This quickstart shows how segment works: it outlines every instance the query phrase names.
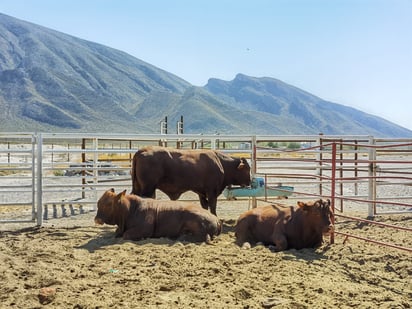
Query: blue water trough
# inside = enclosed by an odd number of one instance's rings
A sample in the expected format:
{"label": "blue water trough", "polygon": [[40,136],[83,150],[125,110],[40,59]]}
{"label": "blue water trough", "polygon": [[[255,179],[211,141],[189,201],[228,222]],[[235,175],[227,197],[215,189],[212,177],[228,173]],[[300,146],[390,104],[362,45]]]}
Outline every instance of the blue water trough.
{"label": "blue water trough", "polygon": [[287,197],[293,194],[294,187],[289,186],[285,186],[279,185],[275,187],[265,188],[265,182],[264,178],[260,177],[253,177],[251,183],[251,187],[228,187],[224,189],[223,194],[228,200],[234,199],[238,197],[259,197],[268,196]]}

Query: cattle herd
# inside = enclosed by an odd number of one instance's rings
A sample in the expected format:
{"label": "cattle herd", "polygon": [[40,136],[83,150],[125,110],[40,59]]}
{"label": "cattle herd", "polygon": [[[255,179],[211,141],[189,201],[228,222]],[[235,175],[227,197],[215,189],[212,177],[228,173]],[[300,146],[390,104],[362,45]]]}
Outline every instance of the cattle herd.
{"label": "cattle herd", "polygon": [[[148,146],[137,151],[133,158],[132,169],[132,191],[130,195],[125,191],[117,193],[112,189],[105,192],[98,201],[95,224],[117,225],[116,236],[129,240],[164,237],[176,238],[186,235],[196,241],[208,242],[222,232],[222,225],[216,213],[217,198],[228,185],[249,186],[251,181],[250,166],[245,158],[235,158],[213,150],[187,150]],[[268,245],[274,252],[290,249],[313,248],[321,245],[323,236],[333,231],[332,214],[329,200],[317,200],[310,202],[298,202],[295,207],[276,204],[255,208],[245,212],[239,216],[235,229],[236,244],[245,248],[258,243]],[[198,194],[201,205],[176,200],[186,191],[192,191]],[[172,200],[168,201],[155,199],[156,188],[165,193]]]}

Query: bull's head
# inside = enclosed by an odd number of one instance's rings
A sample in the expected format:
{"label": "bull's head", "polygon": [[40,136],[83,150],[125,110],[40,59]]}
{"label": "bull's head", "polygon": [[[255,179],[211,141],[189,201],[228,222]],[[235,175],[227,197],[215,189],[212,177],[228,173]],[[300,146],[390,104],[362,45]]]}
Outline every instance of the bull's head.
{"label": "bull's head", "polygon": [[249,186],[251,182],[250,167],[246,159],[242,157],[237,167],[239,177],[237,177],[238,184],[242,186],[242,187]]}
{"label": "bull's head", "polygon": [[244,159],[246,158],[240,158],[240,162],[237,168],[239,169],[243,169],[245,167],[245,163],[248,164],[246,160]]}
{"label": "bull's head", "polygon": [[95,223],[100,225],[105,224],[113,225],[117,224],[116,219],[121,211],[118,206],[121,202],[127,191],[125,190],[118,194],[116,194],[113,188],[106,191],[97,202],[97,213],[94,220]]}
{"label": "bull's head", "polygon": [[310,220],[315,226],[321,230],[323,235],[327,235],[333,232],[334,227],[332,223],[333,222],[332,218],[333,214],[330,205],[331,203],[329,199],[325,200],[320,199],[315,201],[309,202],[302,202],[298,201],[297,203],[300,208],[305,212],[307,216],[307,220]]}

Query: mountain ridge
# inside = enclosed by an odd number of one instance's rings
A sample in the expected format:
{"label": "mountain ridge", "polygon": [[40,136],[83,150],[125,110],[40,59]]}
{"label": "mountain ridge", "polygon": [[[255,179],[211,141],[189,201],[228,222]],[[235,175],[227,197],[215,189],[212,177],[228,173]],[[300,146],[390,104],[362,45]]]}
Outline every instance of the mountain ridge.
{"label": "mountain ridge", "polygon": [[0,131],[91,132],[159,133],[159,122],[167,115],[172,122],[183,114],[185,121],[185,133],[267,134],[357,134],[384,137],[412,137],[412,131],[381,118],[337,103],[328,102],[301,89],[270,77],[253,77],[238,73],[232,81],[227,81],[211,78],[204,87],[195,86],[175,75],[118,50],[11,17],[0,13],[0,107],[4,112],[0,114]]}

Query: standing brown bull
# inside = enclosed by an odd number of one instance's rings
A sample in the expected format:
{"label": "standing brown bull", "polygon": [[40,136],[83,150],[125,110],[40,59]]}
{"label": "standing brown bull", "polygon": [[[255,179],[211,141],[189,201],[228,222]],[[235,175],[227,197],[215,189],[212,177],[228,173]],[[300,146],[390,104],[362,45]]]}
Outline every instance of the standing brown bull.
{"label": "standing brown bull", "polygon": [[133,186],[132,193],[144,197],[154,197],[156,188],[162,191],[172,200],[177,200],[181,194],[187,191],[192,191],[198,194],[202,207],[209,210],[216,215],[216,208],[217,198],[222,192],[226,186],[235,185],[248,186],[250,183],[250,167],[245,158],[234,158],[217,151],[211,150],[190,150],[172,149],[161,147],[150,146],[141,149],[134,154],[132,166],[132,182]]}
{"label": "standing brown bull", "polygon": [[297,207],[290,206],[272,205],[254,208],[240,215],[235,228],[236,243],[240,246],[250,243],[254,244],[260,242],[266,245],[273,245],[275,251],[281,251],[293,248],[297,249],[308,248],[314,248],[321,245],[323,238],[322,236],[333,231],[332,218],[332,212],[330,206],[330,200],[320,200],[312,202],[297,202]]}
{"label": "standing brown bull", "polygon": [[153,200],[153,199],[144,199],[138,196],[126,194],[126,190],[118,194],[112,189],[107,191],[102,195],[97,204],[97,213],[94,220],[96,224],[102,224],[117,225],[116,237],[122,237],[128,240],[137,240],[147,238],[153,238],[166,237],[175,238],[187,234],[194,236],[197,241],[208,241],[221,232],[221,224],[218,218],[198,205],[185,202]]}

